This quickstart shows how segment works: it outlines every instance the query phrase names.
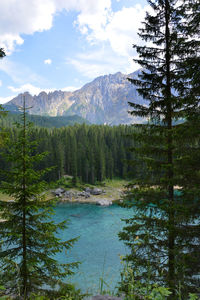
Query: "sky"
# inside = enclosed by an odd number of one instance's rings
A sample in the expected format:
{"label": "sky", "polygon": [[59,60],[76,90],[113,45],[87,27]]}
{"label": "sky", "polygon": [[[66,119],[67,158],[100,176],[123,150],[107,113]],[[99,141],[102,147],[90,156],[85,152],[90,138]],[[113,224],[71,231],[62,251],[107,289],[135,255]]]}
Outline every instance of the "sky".
{"label": "sky", "polygon": [[0,31],[0,48],[4,48],[6,55],[0,62],[0,103],[5,103],[20,93],[27,91],[33,95],[37,95],[42,91],[50,92],[55,90],[72,91],[78,89],[98,76],[120,72],[127,74],[132,72],[140,67],[132,60],[138,56],[131,45],[140,43],[137,33],[148,9],[147,0],[0,0],[1,6]]}

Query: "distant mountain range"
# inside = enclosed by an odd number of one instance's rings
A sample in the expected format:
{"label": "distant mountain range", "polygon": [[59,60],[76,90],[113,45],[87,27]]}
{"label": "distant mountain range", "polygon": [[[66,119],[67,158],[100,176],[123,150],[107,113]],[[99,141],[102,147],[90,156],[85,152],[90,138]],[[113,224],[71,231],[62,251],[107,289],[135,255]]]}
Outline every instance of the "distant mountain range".
{"label": "distant mountain range", "polygon": [[33,96],[26,92],[24,94],[20,94],[10,101],[6,103],[5,108],[10,111],[18,111],[18,106],[22,105],[23,101],[23,96],[25,96],[27,106],[31,108],[27,111],[31,114],[45,116],[71,116],[76,115],[94,124],[107,124],[112,125],[136,123],[142,121],[137,118],[132,117],[128,112],[129,108],[128,102],[144,103],[143,97],[139,96],[134,85],[127,80],[127,77],[136,78],[139,71],[126,75],[119,72],[115,74],[101,76],[95,79],[91,82],[85,85],[80,89],[73,92],[55,91],[50,93],[42,92],[37,96]]}

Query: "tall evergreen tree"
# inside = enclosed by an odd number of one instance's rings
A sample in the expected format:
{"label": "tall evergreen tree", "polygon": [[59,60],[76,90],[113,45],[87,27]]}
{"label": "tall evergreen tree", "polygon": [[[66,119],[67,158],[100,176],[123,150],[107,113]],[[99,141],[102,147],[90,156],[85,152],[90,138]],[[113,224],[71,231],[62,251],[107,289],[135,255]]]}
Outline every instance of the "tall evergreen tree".
{"label": "tall evergreen tree", "polygon": [[[1,129],[3,128],[0,128],[0,146],[4,145],[3,144],[3,140],[5,140],[6,134],[4,133],[6,132]],[[2,48],[0,48],[0,59],[1,59],[6,55],[4,49]],[[5,111],[4,111],[2,106],[0,103],[0,116],[3,115],[5,115]]]}
{"label": "tall evergreen tree", "polygon": [[[134,45],[140,58],[136,60],[142,68],[137,79],[129,80],[138,87],[138,92],[147,101],[146,105],[130,103],[133,109],[131,114],[149,119],[149,123],[145,125],[137,125],[138,130],[134,135],[135,145],[133,149],[135,156],[135,162],[138,166],[135,180],[127,192],[127,198],[124,205],[130,207],[134,207],[135,212],[134,217],[126,221],[127,225],[120,234],[120,238],[130,247],[131,253],[125,258],[132,265],[133,271],[136,265],[140,272],[134,275],[140,280],[148,280],[149,273],[146,266],[151,267],[151,281],[167,285],[172,291],[171,299],[177,299],[179,289],[185,298],[189,291],[197,291],[199,286],[200,262],[200,235],[199,214],[200,210],[199,187],[199,163],[195,159],[194,152],[199,153],[199,131],[191,131],[191,126],[186,122],[180,125],[175,125],[174,121],[193,115],[193,109],[198,103],[199,97],[192,85],[188,83],[189,78],[188,73],[182,72],[183,68],[182,60],[189,61],[193,54],[189,43],[190,33],[183,29],[182,1],[170,0],[148,0],[153,13],[146,13],[144,25],[139,31],[139,35],[143,41],[152,43],[142,46]],[[191,169],[195,162],[197,163],[196,167]],[[178,184],[179,190],[175,191]],[[186,84],[187,90],[183,89]]]}
{"label": "tall evergreen tree", "polygon": [[[51,220],[50,216],[53,210],[52,203],[45,202],[45,197],[41,196],[44,189],[44,183],[40,179],[47,170],[36,171],[34,167],[36,163],[42,160],[45,154],[33,154],[36,144],[29,139],[31,127],[26,121],[26,109],[24,104],[22,115],[22,123],[18,125],[18,134],[17,141],[8,143],[6,159],[12,163],[12,167],[7,173],[7,180],[1,183],[1,188],[3,192],[11,196],[15,200],[6,202],[0,201],[1,212],[0,233],[1,246],[0,253],[0,283],[4,285],[8,293],[24,299],[28,299],[31,293],[35,293],[46,294],[50,288],[54,288],[63,278],[72,273],[72,268],[77,266],[77,263],[59,264],[54,257],[55,254],[65,249],[71,248],[76,239],[74,239],[63,242],[56,236],[57,232],[65,227],[65,222],[56,224]],[[51,298],[53,298],[53,290],[50,290]]]}

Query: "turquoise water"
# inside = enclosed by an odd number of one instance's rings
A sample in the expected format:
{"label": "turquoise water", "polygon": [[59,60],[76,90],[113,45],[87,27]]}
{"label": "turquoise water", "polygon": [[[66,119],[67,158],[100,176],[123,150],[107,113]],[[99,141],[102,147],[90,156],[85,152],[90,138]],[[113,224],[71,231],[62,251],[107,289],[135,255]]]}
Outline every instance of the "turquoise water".
{"label": "turquoise water", "polygon": [[111,290],[113,290],[120,278],[120,269],[121,267],[119,255],[124,255],[128,251],[123,242],[119,241],[117,235],[124,225],[121,219],[131,216],[131,211],[127,209],[114,205],[107,207],[103,207],[87,204],[71,204],[67,203],[57,205],[55,209],[55,214],[53,218],[57,222],[70,219],[67,230],[61,232],[60,236],[62,240],[65,240],[80,236],[79,240],[75,244],[68,254],[61,253],[56,257],[60,262],[64,263],[68,261],[80,261],[81,263],[77,273],[71,280],[72,282],[76,282],[78,287],[84,291],[97,292],[99,289],[99,278],[103,276],[104,279],[109,286]]}

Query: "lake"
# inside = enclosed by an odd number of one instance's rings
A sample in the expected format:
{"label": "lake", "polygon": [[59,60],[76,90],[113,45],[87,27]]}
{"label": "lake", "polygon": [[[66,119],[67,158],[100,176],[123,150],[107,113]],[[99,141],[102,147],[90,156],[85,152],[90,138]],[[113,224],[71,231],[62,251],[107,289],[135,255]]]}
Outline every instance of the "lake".
{"label": "lake", "polygon": [[87,291],[94,293],[99,291],[100,277],[103,277],[110,290],[114,290],[115,287],[120,278],[120,270],[121,266],[120,261],[120,255],[126,254],[128,250],[125,246],[123,242],[118,240],[118,232],[121,230],[125,223],[120,220],[123,218],[127,218],[131,216],[131,210],[119,207],[118,205],[103,207],[90,204],[79,204],[63,203],[56,206],[53,219],[57,222],[69,219],[68,228],[60,233],[61,240],[65,240],[80,236],[79,240],[75,244],[68,254],[68,256],[64,253],[60,253],[57,257],[58,261],[64,263],[70,261],[80,261],[81,264],[76,274],[71,280],[72,282],[76,282],[78,287],[84,292]]}

